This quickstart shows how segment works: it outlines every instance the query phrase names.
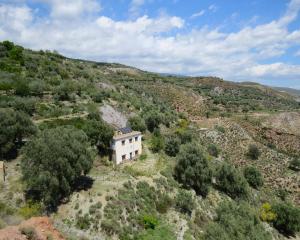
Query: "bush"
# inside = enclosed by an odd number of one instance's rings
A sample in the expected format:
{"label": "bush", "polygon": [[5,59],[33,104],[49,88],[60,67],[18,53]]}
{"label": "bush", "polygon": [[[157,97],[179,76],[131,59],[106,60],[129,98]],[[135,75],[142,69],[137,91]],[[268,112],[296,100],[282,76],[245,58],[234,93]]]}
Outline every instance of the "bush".
{"label": "bush", "polygon": [[134,117],[129,118],[129,124],[132,129],[136,131],[145,132],[147,128],[145,122],[142,118],[138,116],[134,116]]}
{"label": "bush", "polygon": [[270,234],[266,231],[256,216],[254,212],[247,203],[236,204],[235,202],[224,202],[218,207],[217,212],[217,217],[214,223],[210,224],[206,230],[203,239],[208,240],[239,240],[244,239],[267,240],[271,240],[272,238]]}
{"label": "bush", "polygon": [[260,213],[260,219],[265,222],[271,222],[275,220],[276,219],[276,215],[274,211],[272,209],[271,205],[268,203],[264,203],[261,208]]}
{"label": "bush", "polygon": [[150,145],[150,149],[154,152],[156,153],[162,151],[160,150],[164,149],[164,138],[160,135],[157,136],[153,135],[151,139]]}
{"label": "bush", "polygon": [[175,167],[175,179],[180,183],[186,188],[191,188],[195,190],[197,194],[200,194],[205,197],[208,193],[212,178],[212,171],[209,165],[207,160],[202,151],[197,145],[191,143],[183,146],[177,157],[177,164]]}
{"label": "bush", "polygon": [[89,150],[90,146],[87,136],[81,131],[70,126],[68,127],[61,127],[45,130],[32,140],[26,144],[23,151],[24,155],[21,161],[21,169],[23,174],[23,178],[27,185],[27,189],[35,193],[35,197],[41,200],[48,206],[55,207],[63,197],[68,197],[77,178],[81,176],[82,173],[86,174],[91,169],[93,160],[91,151]]}
{"label": "bush", "polygon": [[33,227],[23,227],[19,229],[22,234],[25,235],[28,240],[38,240],[38,237],[36,231]]}
{"label": "bush", "polygon": [[244,198],[247,196],[248,192],[248,186],[247,182],[244,177],[240,174],[240,172],[231,165],[225,163],[218,169],[216,178],[217,182],[217,187],[222,191],[229,195],[230,197],[235,198]]}
{"label": "bush", "polygon": [[135,239],[144,240],[172,240],[176,239],[176,236],[168,226],[159,226],[154,229],[149,229],[145,231],[138,235]]}
{"label": "bush", "polygon": [[85,216],[77,216],[77,218],[76,227],[82,230],[88,230],[90,228],[91,224],[90,220],[91,222],[91,220],[89,216],[88,215],[88,214],[83,215]]}
{"label": "bush", "polygon": [[143,220],[144,228],[147,229],[155,229],[158,224],[158,220],[155,216],[149,215],[145,215],[143,216]]}
{"label": "bush", "polygon": [[275,228],[287,235],[293,235],[298,232],[300,231],[300,209],[297,207],[292,206],[291,204],[285,203],[278,203],[272,208],[276,215],[277,216],[273,223]]}
{"label": "bush", "polygon": [[173,203],[171,198],[166,194],[163,194],[159,196],[157,201],[156,202],[156,208],[159,213],[166,213],[170,207],[171,207]]}
{"label": "bush", "polygon": [[247,154],[251,159],[256,160],[258,159],[261,154],[261,153],[257,146],[253,144],[249,145],[249,146]]}
{"label": "bush", "polygon": [[263,186],[263,179],[262,175],[255,167],[251,166],[244,168],[244,176],[251,187],[256,188],[256,189],[262,186]]}
{"label": "bush", "polygon": [[293,159],[290,163],[289,168],[295,171],[300,171],[300,159]]}
{"label": "bush", "polygon": [[175,157],[178,153],[180,149],[180,145],[181,143],[179,139],[177,137],[173,136],[174,137],[169,137],[166,142],[165,147],[165,153],[169,156]]}
{"label": "bush", "polygon": [[195,207],[195,204],[193,196],[191,192],[185,190],[179,189],[179,191],[177,195],[175,200],[176,208],[181,212],[186,214],[191,215],[192,212],[194,207]]}
{"label": "bush", "polygon": [[219,150],[216,145],[212,144],[209,145],[207,150],[210,155],[216,157],[218,157],[219,153]]}

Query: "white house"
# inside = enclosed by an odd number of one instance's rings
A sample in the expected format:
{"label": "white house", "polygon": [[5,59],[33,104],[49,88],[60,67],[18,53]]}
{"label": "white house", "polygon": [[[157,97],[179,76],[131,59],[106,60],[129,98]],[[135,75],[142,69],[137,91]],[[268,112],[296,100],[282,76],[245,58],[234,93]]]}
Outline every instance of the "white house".
{"label": "white house", "polygon": [[112,152],[112,159],[117,165],[121,163],[126,160],[132,160],[137,158],[142,152],[142,136],[141,132],[136,131],[132,131],[131,128],[126,127],[128,128],[122,128],[117,131],[116,131],[115,135],[112,140],[111,146]]}

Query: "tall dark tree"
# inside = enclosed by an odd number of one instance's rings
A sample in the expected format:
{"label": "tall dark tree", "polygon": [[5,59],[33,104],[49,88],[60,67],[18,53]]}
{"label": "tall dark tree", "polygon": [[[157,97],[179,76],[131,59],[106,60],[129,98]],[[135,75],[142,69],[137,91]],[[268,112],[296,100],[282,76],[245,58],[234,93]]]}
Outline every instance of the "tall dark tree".
{"label": "tall dark tree", "polygon": [[31,135],[36,132],[36,127],[32,122],[29,116],[23,112],[14,110],[9,108],[2,108],[0,111],[0,154],[1,158],[6,158],[9,153],[15,149],[16,149],[17,145],[21,143],[23,138]]}
{"label": "tall dark tree", "polygon": [[28,189],[36,193],[35,197],[39,198],[46,206],[55,207],[63,198],[68,197],[77,178],[83,174],[87,174],[91,168],[93,162],[92,153],[90,149],[90,144],[88,138],[84,132],[73,127],[60,127],[52,129],[48,129],[42,132],[31,141],[27,143],[24,149],[24,155],[21,164],[22,173]]}
{"label": "tall dark tree", "polygon": [[192,143],[184,146],[183,147],[177,156],[177,164],[175,168],[175,177],[178,182],[183,184],[184,187],[189,189],[190,188],[195,190],[197,194],[200,194],[205,197],[208,193],[212,178],[212,171],[209,165],[207,160],[202,151],[197,145]]}

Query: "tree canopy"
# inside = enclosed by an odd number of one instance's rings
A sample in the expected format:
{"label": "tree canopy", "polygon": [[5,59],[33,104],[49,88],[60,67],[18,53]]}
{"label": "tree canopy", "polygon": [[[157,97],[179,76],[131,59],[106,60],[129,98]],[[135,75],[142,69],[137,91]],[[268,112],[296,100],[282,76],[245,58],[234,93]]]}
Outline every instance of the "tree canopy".
{"label": "tree canopy", "polygon": [[200,195],[206,196],[208,193],[212,178],[212,171],[208,163],[207,159],[200,148],[193,143],[189,143],[191,144],[184,145],[181,150],[177,156],[177,164],[175,168],[175,177],[178,182],[182,183],[185,188],[191,188],[195,190],[197,194],[202,194]]}
{"label": "tree canopy", "polygon": [[83,174],[87,174],[91,168],[93,162],[92,153],[90,149],[90,143],[88,142],[88,138],[84,132],[73,127],[57,127],[57,128],[45,130],[39,134],[31,141],[26,144],[23,150],[24,155],[22,159],[21,166],[23,177],[27,185],[27,189],[35,192],[37,196],[46,206],[55,207],[63,197],[68,197],[77,178]]}
{"label": "tree canopy", "polygon": [[23,112],[14,110],[9,108],[1,108],[0,111],[0,154],[1,158],[6,158],[9,153],[13,150],[16,149],[17,145],[21,143],[23,138],[31,135],[36,132],[36,128],[27,114]]}

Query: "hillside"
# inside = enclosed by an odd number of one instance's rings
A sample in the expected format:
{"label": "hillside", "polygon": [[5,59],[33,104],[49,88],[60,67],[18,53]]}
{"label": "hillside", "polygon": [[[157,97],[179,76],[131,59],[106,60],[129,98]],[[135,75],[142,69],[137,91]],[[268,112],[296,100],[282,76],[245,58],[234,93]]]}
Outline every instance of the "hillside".
{"label": "hillside", "polygon": [[[239,84],[212,77],[188,77],[157,74],[118,64],[69,59],[55,52],[29,50],[4,41],[0,46],[0,156],[6,165],[6,182],[0,181],[0,229],[7,232],[11,227],[18,233],[18,228],[12,226],[32,217],[48,217],[55,226],[50,228],[55,234],[46,239],[56,239],[56,228],[65,239],[186,239],[299,239],[300,178],[299,173],[300,149],[300,104],[295,96],[257,84]],[[110,161],[109,146],[114,126],[128,125],[143,132],[143,154],[136,160],[116,166]],[[290,222],[284,218],[286,211],[292,216]]]}

